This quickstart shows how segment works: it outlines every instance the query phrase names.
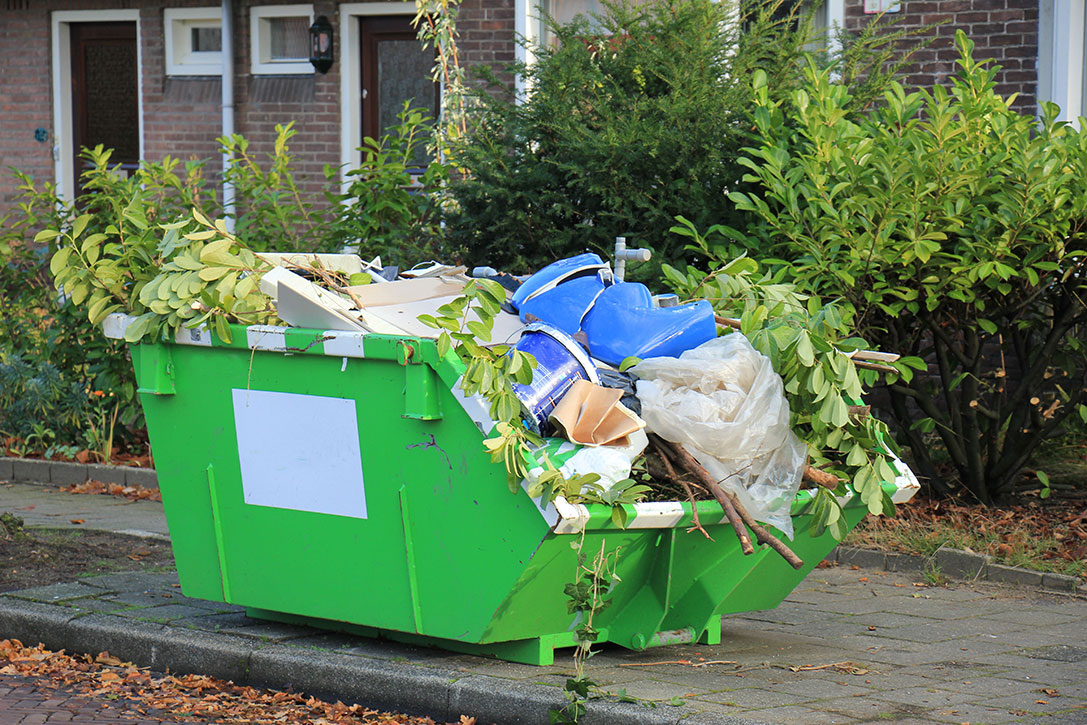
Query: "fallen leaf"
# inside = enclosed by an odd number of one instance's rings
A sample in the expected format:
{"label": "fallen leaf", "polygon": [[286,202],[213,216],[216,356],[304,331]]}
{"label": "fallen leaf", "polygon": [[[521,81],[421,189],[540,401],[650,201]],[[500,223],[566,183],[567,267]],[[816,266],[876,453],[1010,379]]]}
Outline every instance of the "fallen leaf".
{"label": "fallen leaf", "polygon": [[70,523],[78,525],[83,523],[86,521],[83,519],[70,519]]}

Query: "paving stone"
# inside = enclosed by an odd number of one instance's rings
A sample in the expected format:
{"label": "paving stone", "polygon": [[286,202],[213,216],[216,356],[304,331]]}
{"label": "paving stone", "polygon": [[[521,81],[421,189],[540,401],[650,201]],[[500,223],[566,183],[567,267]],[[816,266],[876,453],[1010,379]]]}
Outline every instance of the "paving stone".
{"label": "paving stone", "polygon": [[961,678],[934,684],[933,687],[952,691],[965,695],[971,700],[978,700],[989,697],[998,697],[1034,691],[1037,687],[1036,683],[1023,682],[1004,677],[988,676],[966,676]]}
{"label": "paving stone", "polygon": [[1032,659],[1049,660],[1058,662],[1075,663],[1087,662],[1087,648],[1060,644],[1039,647],[1024,651],[1025,655]]}
{"label": "paving stone", "polygon": [[46,461],[18,458],[10,459],[12,466],[12,470],[11,479],[20,482],[49,483],[49,463]]}
{"label": "paving stone", "polygon": [[1056,625],[1069,623],[1082,619],[1071,612],[1067,614],[1057,611],[1049,611],[1035,607],[1024,608],[1014,611],[1000,612],[992,614],[983,614],[979,619],[1000,621],[1015,625],[1021,625],[1033,627],[1046,628]]}
{"label": "paving stone", "polygon": [[243,613],[235,613],[209,614],[206,610],[202,610],[200,614],[177,620],[171,624],[178,626],[212,632],[218,632],[246,626],[253,621]]}
{"label": "paving stone", "polygon": [[1080,581],[1078,577],[1064,575],[1052,573],[1044,573],[1042,579],[1042,586],[1049,589],[1064,591],[1075,591],[1078,587]]}
{"label": "paving stone", "polygon": [[785,725],[791,725],[795,723],[799,725],[812,725],[852,723],[857,721],[853,718],[836,713],[814,709],[802,706],[791,706],[777,707],[767,711],[749,711],[742,713],[746,717],[762,719],[763,722]]}
{"label": "paving stone", "polygon": [[[115,591],[142,592],[157,589],[173,589],[173,585],[178,583],[177,572],[125,572],[85,578],[81,581],[85,584]],[[180,588],[176,591],[180,594]]]}
{"label": "paving stone", "polygon": [[78,583],[62,583],[8,593],[12,597],[47,603],[54,603],[86,597],[100,594],[100,590]]}
{"label": "paving stone", "polygon": [[665,702],[675,697],[682,697],[690,691],[698,695],[707,693],[692,687],[683,687],[671,682],[664,682],[645,678],[617,685],[601,688],[612,694],[619,694],[619,690],[624,690],[627,696],[650,701]]}
{"label": "paving stone", "polygon": [[988,580],[1022,586],[1042,586],[1042,573],[1018,567],[1009,566],[995,563],[990,563],[988,567]]}
{"label": "paving stone", "polygon": [[838,547],[837,562],[842,566],[858,566],[862,568],[867,568],[880,570],[885,569],[886,559],[884,552],[874,551],[849,547]]}
{"label": "paving stone", "polygon": [[278,643],[311,635],[314,630],[304,627],[274,622],[261,622],[222,630],[227,633],[259,640],[270,643]]}
{"label": "paving stone", "polygon": [[882,611],[869,614],[857,615],[850,617],[866,627],[871,626],[882,628],[921,627],[929,626],[934,623],[934,619],[921,615],[905,615],[892,612]]}
{"label": "paving stone", "polygon": [[155,470],[135,467],[124,467],[124,484],[128,486],[139,486],[145,488],[158,488],[158,483],[157,474]]}
{"label": "paving stone", "polygon": [[816,698],[797,693],[784,692],[779,690],[754,687],[745,687],[740,689],[724,690],[703,695],[698,699],[730,705],[744,710],[782,707],[811,702]]}
{"label": "paving stone", "polygon": [[984,579],[990,559],[989,557],[947,547],[942,547],[934,554],[934,561],[941,574],[948,577],[971,580],[976,579]]}
{"label": "paving stone", "polygon": [[87,469],[86,464],[71,462],[60,462],[54,461],[49,464],[49,482],[56,485],[63,486],[84,483],[87,479]]}
{"label": "paving stone", "polygon": [[125,482],[125,467],[113,466],[111,465],[87,463],[87,474],[88,480],[96,480],[105,483],[114,483],[123,485]]}
{"label": "paving stone", "polygon": [[880,692],[876,697],[890,702],[908,705],[925,709],[944,708],[962,703],[975,701],[976,699],[965,693],[947,691],[932,687],[908,687],[904,688],[896,688]]}
{"label": "paving stone", "polygon": [[798,695],[815,700],[833,699],[867,694],[871,691],[866,688],[840,684],[816,679],[802,679],[783,683],[775,687],[775,691]]}
{"label": "paving stone", "polygon": [[108,613],[117,611],[126,607],[126,605],[116,602],[104,599],[94,598],[81,598],[83,599],[70,600],[63,603],[67,606],[81,612],[99,612]]}
{"label": "paving stone", "polygon": [[885,566],[888,571],[895,572],[918,573],[924,570],[928,564],[927,559],[923,557],[889,552],[885,556]]}
{"label": "paving stone", "polygon": [[[1049,714],[1065,709],[1065,703],[1061,702],[1061,698],[1051,698],[1036,692],[1029,692],[997,697],[990,697],[979,703],[987,707],[998,709],[1003,709],[1011,714],[1017,714],[1012,711],[1023,711],[1028,713]],[[1065,722],[1057,717],[1057,722]]]}
{"label": "paving stone", "polygon": [[153,591],[127,591],[105,597],[107,599],[131,607],[137,607],[141,608],[154,607],[167,603],[173,603],[175,599],[175,595]]}
{"label": "paving stone", "polygon": [[160,606],[141,608],[126,611],[124,614],[143,621],[147,621],[167,623],[177,620],[203,615],[207,610],[176,604],[168,604]]}

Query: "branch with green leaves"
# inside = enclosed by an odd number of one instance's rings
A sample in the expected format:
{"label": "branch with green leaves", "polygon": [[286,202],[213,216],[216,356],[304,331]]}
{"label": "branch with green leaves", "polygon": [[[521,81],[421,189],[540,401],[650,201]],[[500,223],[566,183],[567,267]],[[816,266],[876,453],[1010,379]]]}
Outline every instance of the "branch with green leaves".
{"label": "branch with green leaves", "polygon": [[129,203],[120,219],[102,231],[87,233],[91,217],[87,213],[76,218],[69,229],[45,229],[36,236],[37,241],[50,241],[58,247],[49,265],[57,286],[70,296],[75,305],[86,305],[89,322],[98,326],[112,312],[123,312],[136,318],[124,332],[127,342],[136,342],[148,336],[156,341],[168,332],[205,325],[227,343],[231,338],[229,323],[268,324],[278,321],[270,299],[259,290],[259,277],[270,267],[229,233],[223,220],[211,221],[195,208],[189,218],[165,224],[149,224],[139,193]]}
{"label": "branch with green leaves", "polygon": [[[812,509],[814,517],[811,533],[818,536],[828,529],[840,540],[849,531],[837,497],[846,494],[850,485],[872,513],[894,514],[894,506],[881,484],[897,477],[890,461],[890,438],[885,424],[867,413],[860,415],[850,412],[876,377],[876,371],[858,369],[848,354],[867,347],[865,340],[851,335],[851,320],[833,303],[823,304],[818,298],[803,293],[780,272],[760,272],[759,264],[750,258],[721,259],[728,247],[715,236],[727,241],[731,231],[723,227],[712,227],[704,234],[682,217],[672,231],[689,239],[691,248],[721,265],[709,274],[690,266],[684,272],[664,264],[663,271],[669,284],[683,297],[709,299],[719,314],[740,318],[740,330],[757,350],[770,359],[775,371],[782,377],[790,405],[792,430],[807,444],[812,466],[836,475],[840,482],[836,491],[818,487]],[[903,360],[903,364],[924,367],[920,361]]]}

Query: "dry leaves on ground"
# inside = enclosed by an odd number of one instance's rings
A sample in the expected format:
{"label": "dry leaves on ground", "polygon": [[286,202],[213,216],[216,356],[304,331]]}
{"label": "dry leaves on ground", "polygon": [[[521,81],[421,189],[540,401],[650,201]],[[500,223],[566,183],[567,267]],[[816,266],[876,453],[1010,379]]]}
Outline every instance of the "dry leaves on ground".
{"label": "dry leaves on ground", "polygon": [[80,484],[74,484],[62,487],[61,491],[73,494],[86,494],[109,495],[123,497],[132,501],[145,500],[161,502],[161,495],[158,488],[146,488],[136,485],[127,486],[120,484],[104,482],[92,479]]}
{"label": "dry leaves on ground", "polygon": [[938,500],[919,497],[900,507],[895,518],[867,517],[850,537],[850,543],[873,548],[893,548],[895,539],[913,542],[929,537],[948,538],[950,545],[970,548],[996,557],[1003,563],[1021,564],[1018,559],[1027,556],[1054,562],[1081,562],[1087,560],[1087,498],[1053,499],[1043,501],[1027,499],[1011,505],[986,507],[981,505],[960,503],[953,500]]}
{"label": "dry leaves on ground", "polygon": [[[301,694],[257,689],[201,675],[158,675],[104,652],[94,657],[87,655],[75,657],[41,647],[27,647],[17,640],[0,640],[0,674],[45,678],[54,686],[69,686],[86,695],[110,701],[125,700],[135,704],[135,710],[144,714],[162,713],[186,722],[241,723],[281,723],[287,725],[345,725],[363,723],[370,725],[436,725],[432,719],[378,711],[361,705],[347,705],[341,702],[330,703]],[[475,718],[461,716],[458,725],[475,725]]]}

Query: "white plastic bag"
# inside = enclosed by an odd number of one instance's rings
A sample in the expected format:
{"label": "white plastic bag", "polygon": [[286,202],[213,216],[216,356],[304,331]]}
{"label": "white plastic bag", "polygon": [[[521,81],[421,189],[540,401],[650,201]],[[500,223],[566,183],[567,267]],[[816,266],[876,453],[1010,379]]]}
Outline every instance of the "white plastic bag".
{"label": "white plastic bag", "polygon": [[773,370],[770,360],[755,350],[741,333],[731,333],[684,352],[679,358],[662,357],[646,359],[630,370],[638,378],[636,389],[648,430],[670,441],[680,443],[723,487],[735,494],[755,519],[775,526],[791,539],[793,531],[790,509],[800,484],[808,449],[789,428],[789,405],[784,396],[782,379]]}

